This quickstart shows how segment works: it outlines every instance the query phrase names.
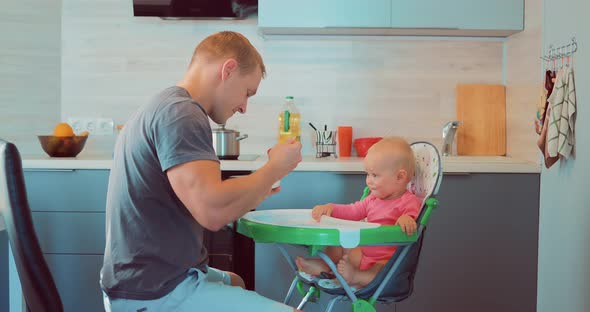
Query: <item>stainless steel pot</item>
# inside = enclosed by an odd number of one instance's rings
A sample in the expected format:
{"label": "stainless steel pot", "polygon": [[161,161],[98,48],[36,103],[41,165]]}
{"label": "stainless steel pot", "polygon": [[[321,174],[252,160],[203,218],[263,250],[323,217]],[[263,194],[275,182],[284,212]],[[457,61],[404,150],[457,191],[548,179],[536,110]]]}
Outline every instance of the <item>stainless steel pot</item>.
{"label": "stainless steel pot", "polygon": [[248,137],[247,134],[242,135],[237,131],[225,128],[225,125],[218,125],[220,127],[212,130],[213,144],[216,154],[220,159],[237,159],[240,153],[240,141]]}

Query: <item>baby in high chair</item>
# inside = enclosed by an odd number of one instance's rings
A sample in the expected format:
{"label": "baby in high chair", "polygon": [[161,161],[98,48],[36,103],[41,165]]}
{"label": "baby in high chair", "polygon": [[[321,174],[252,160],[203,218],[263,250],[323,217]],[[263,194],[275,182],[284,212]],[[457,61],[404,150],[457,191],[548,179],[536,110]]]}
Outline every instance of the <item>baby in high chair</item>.
{"label": "baby in high chair", "polygon": [[[312,218],[319,221],[321,216],[325,215],[337,218],[359,221],[365,219],[370,222],[386,225],[399,225],[407,235],[412,235],[417,229],[416,219],[420,211],[422,201],[416,196],[407,190],[407,186],[414,174],[415,166],[414,155],[410,146],[404,139],[397,137],[389,137],[383,139],[372,146],[369,150],[364,160],[366,175],[366,183],[370,190],[370,195],[361,201],[346,205],[336,204],[328,204],[315,206],[312,211]],[[338,271],[350,286],[362,288],[371,282],[395,252],[397,246],[369,246],[350,249],[334,246],[326,247],[325,253],[337,264]],[[296,264],[299,270],[315,276],[332,271],[322,259],[297,257]]]}

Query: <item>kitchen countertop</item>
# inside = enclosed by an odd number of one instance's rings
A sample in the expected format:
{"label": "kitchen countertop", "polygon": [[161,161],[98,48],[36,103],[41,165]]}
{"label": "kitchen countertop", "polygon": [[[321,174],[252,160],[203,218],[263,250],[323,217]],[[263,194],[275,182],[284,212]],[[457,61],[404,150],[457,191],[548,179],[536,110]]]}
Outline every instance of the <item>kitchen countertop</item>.
{"label": "kitchen countertop", "polygon": [[[494,156],[453,156],[451,157],[443,157],[443,172],[448,173],[540,173],[541,165],[531,162],[508,157]],[[84,169],[110,169],[112,164],[111,155],[83,155],[73,158],[52,158],[45,155],[23,155],[23,168],[30,170],[38,169],[61,170]],[[318,158],[311,156],[304,156],[302,162],[296,167],[294,171],[315,171],[338,172],[355,173],[364,172],[362,158],[355,157],[337,158],[332,157]],[[221,160],[221,170],[228,171],[253,171],[264,165],[268,157],[264,155],[252,160]]]}

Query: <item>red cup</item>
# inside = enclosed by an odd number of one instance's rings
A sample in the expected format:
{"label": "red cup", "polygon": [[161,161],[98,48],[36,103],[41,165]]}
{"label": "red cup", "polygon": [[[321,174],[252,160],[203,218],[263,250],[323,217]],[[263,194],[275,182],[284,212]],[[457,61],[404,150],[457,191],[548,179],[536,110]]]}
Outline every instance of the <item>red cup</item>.
{"label": "red cup", "polygon": [[339,153],[339,157],[351,157],[352,137],[352,130],[353,130],[351,126],[337,126],[337,139],[339,150],[338,148]]}

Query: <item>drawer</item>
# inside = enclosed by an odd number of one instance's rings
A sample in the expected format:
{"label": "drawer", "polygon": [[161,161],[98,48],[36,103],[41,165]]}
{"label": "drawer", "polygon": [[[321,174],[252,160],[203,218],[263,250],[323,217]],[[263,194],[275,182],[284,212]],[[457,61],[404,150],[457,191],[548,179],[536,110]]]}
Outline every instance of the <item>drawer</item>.
{"label": "drawer", "polygon": [[27,169],[24,173],[29,203],[30,207],[32,211],[51,211],[104,212],[106,205],[106,197],[110,170],[49,170]]}
{"label": "drawer", "polygon": [[44,253],[69,254],[103,254],[105,246],[105,213],[85,213],[63,212],[32,212],[33,220],[41,248]]}
{"label": "drawer", "polygon": [[99,283],[100,270],[102,265],[103,255],[60,255],[50,254],[44,256],[50,270],[53,276],[64,307],[64,311],[104,312],[103,299]]}

